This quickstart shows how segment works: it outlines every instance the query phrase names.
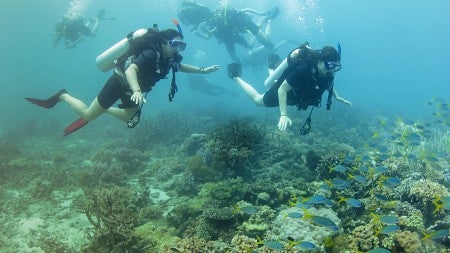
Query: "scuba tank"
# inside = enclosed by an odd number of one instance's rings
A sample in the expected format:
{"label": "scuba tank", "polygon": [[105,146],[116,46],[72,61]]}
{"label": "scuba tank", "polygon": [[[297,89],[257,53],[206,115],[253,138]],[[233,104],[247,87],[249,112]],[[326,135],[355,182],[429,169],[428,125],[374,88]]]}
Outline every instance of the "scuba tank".
{"label": "scuba tank", "polygon": [[117,43],[96,57],[96,64],[99,70],[106,72],[114,68],[117,60],[119,58],[130,48],[130,42],[137,38],[144,36],[148,31],[147,29],[139,29],[134,32],[129,34],[128,36]]}
{"label": "scuba tank", "polygon": [[289,66],[287,56],[278,66],[267,78],[264,82],[264,85],[266,89],[269,89],[272,85],[276,83],[277,80],[281,75],[287,68]]}
{"label": "scuba tank", "polygon": [[291,51],[288,55],[278,66],[266,79],[264,82],[264,85],[266,89],[270,89],[272,85],[276,83],[278,78],[279,78],[284,71],[290,66],[292,62],[296,57],[300,55],[302,47],[304,47],[310,49],[308,41],[307,43],[306,41],[303,45]]}

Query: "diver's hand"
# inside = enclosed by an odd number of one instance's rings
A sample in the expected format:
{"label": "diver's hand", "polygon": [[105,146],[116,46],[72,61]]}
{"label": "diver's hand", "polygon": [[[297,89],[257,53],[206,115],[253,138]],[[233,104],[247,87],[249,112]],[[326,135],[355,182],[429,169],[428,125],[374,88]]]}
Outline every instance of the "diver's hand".
{"label": "diver's hand", "polygon": [[342,103],[343,103],[349,106],[352,106],[352,103],[350,101],[343,99]]}
{"label": "diver's hand", "polygon": [[346,105],[351,107],[352,105],[353,104],[349,101],[340,97],[336,99],[338,100],[336,101],[338,101]]}
{"label": "diver's hand", "polygon": [[290,118],[286,115],[282,115],[280,118],[278,125],[279,130],[281,131],[285,131],[287,127],[287,126],[291,126],[292,124],[292,122]]}
{"label": "diver's hand", "polygon": [[139,90],[135,90],[137,91],[134,91],[131,97],[131,100],[137,104],[139,104],[143,102],[144,103],[146,103],[146,101],[144,97],[143,96],[142,92]]}
{"label": "diver's hand", "polygon": [[203,72],[204,74],[208,74],[215,71],[219,70],[220,66],[218,65],[214,65],[204,68]]}

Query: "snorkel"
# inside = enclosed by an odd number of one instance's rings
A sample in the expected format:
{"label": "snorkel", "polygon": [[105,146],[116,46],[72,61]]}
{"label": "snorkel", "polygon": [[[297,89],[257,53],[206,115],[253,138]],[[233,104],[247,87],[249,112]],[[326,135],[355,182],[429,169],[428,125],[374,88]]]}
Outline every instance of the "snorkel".
{"label": "snorkel", "polygon": [[177,19],[173,18],[172,21],[177,28],[177,29],[183,39],[183,33],[180,25]]}
{"label": "snorkel", "polygon": [[340,43],[338,41],[337,45],[337,49],[340,57],[342,57],[341,51],[342,53],[342,51]]}

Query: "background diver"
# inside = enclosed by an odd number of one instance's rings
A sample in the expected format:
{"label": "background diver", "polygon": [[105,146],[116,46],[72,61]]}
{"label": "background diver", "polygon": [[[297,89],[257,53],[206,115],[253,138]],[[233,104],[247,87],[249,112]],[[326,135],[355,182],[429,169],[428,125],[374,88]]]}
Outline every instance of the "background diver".
{"label": "background diver", "polygon": [[61,39],[64,38],[66,48],[75,48],[77,44],[83,40],[85,36],[92,37],[96,35],[99,23],[100,20],[111,19],[112,21],[116,17],[105,17],[105,10],[101,9],[98,13],[96,17],[86,20],[84,16],[78,15],[64,15],[56,25],[55,24],[54,31],[53,46],[56,47]]}
{"label": "background diver", "polygon": [[189,75],[187,79],[188,80],[188,84],[190,89],[195,92],[200,92],[210,96],[224,95],[234,95],[237,93],[228,90],[221,86],[216,84],[212,83],[209,79],[202,75]]}
{"label": "background diver", "polygon": [[[197,36],[208,39],[214,35],[220,43],[224,43],[229,54],[233,61],[238,62],[240,61],[236,54],[235,44],[238,44],[247,49],[252,49],[254,45],[254,41],[250,42],[245,39],[243,35],[249,32],[252,33],[256,40],[262,44],[266,48],[272,51],[275,49],[267,34],[261,30],[262,24],[267,24],[269,27],[270,21],[277,17],[280,10],[276,7],[269,11],[265,12],[258,12],[248,8],[239,10],[229,7],[228,2],[221,6],[214,12],[211,11],[206,7],[193,1],[184,1],[179,16],[181,22],[194,27],[190,30]],[[249,14],[250,13],[257,15],[261,17],[257,25]],[[270,30],[268,27],[265,31]]]}

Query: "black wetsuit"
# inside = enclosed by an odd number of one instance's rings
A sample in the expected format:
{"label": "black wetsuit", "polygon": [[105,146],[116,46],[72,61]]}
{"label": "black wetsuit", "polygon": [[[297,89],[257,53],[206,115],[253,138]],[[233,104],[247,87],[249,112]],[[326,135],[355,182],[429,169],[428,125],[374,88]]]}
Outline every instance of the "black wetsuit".
{"label": "black wetsuit", "polygon": [[269,90],[265,92],[263,97],[264,105],[268,107],[274,107],[279,106],[278,94],[278,90],[285,79],[292,88],[287,94],[287,104],[299,106],[299,108],[305,109],[309,106],[319,106],[320,104],[323,93],[327,90],[332,91],[334,78],[332,74],[320,75],[316,67],[312,68],[306,64],[302,63],[296,64],[298,65],[288,67],[283,73],[276,83]]}
{"label": "black wetsuit", "polygon": [[216,10],[216,16],[212,20],[213,26],[217,28],[217,30],[214,35],[220,42],[224,43],[226,47],[229,54],[234,61],[238,61],[235,50],[235,43],[250,49],[252,46],[245,39],[241,34],[249,31],[256,36],[259,31],[259,27],[252,21],[250,16],[243,12],[237,11],[239,10],[228,8],[225,19],[223,16],[225,11],[222,9]]}
{"label": "black wetsuit", "polygon": [[78,20],[76,21],[70,22],[64,26],[64,37],[66,41],[74,42],[79,39],[81,35],[88,36],[94,36],[93,32],[84,24],[83,20]]}
{"label": "black wetsuit", "polygon": [[[144,92],[150,91],[153,86],[161,79],[165,78],[170,69],[169,61],[162,61],[155,50],[151,49],[146,49],[139,54],[133,61],[132,63],[136,64],[139,68],[139,72],[137,73],[138,81],[141,91]],[[107,81],[97,97],[99,104],[105,109],[110,108],[119,98],[122,102],[121,108],[130,108],[138,106],[131,99],[132,91],[125,78],[120,76],[115,72]],[[123,71],[125,71],[124,62],[121,62],[117,67]]]}

